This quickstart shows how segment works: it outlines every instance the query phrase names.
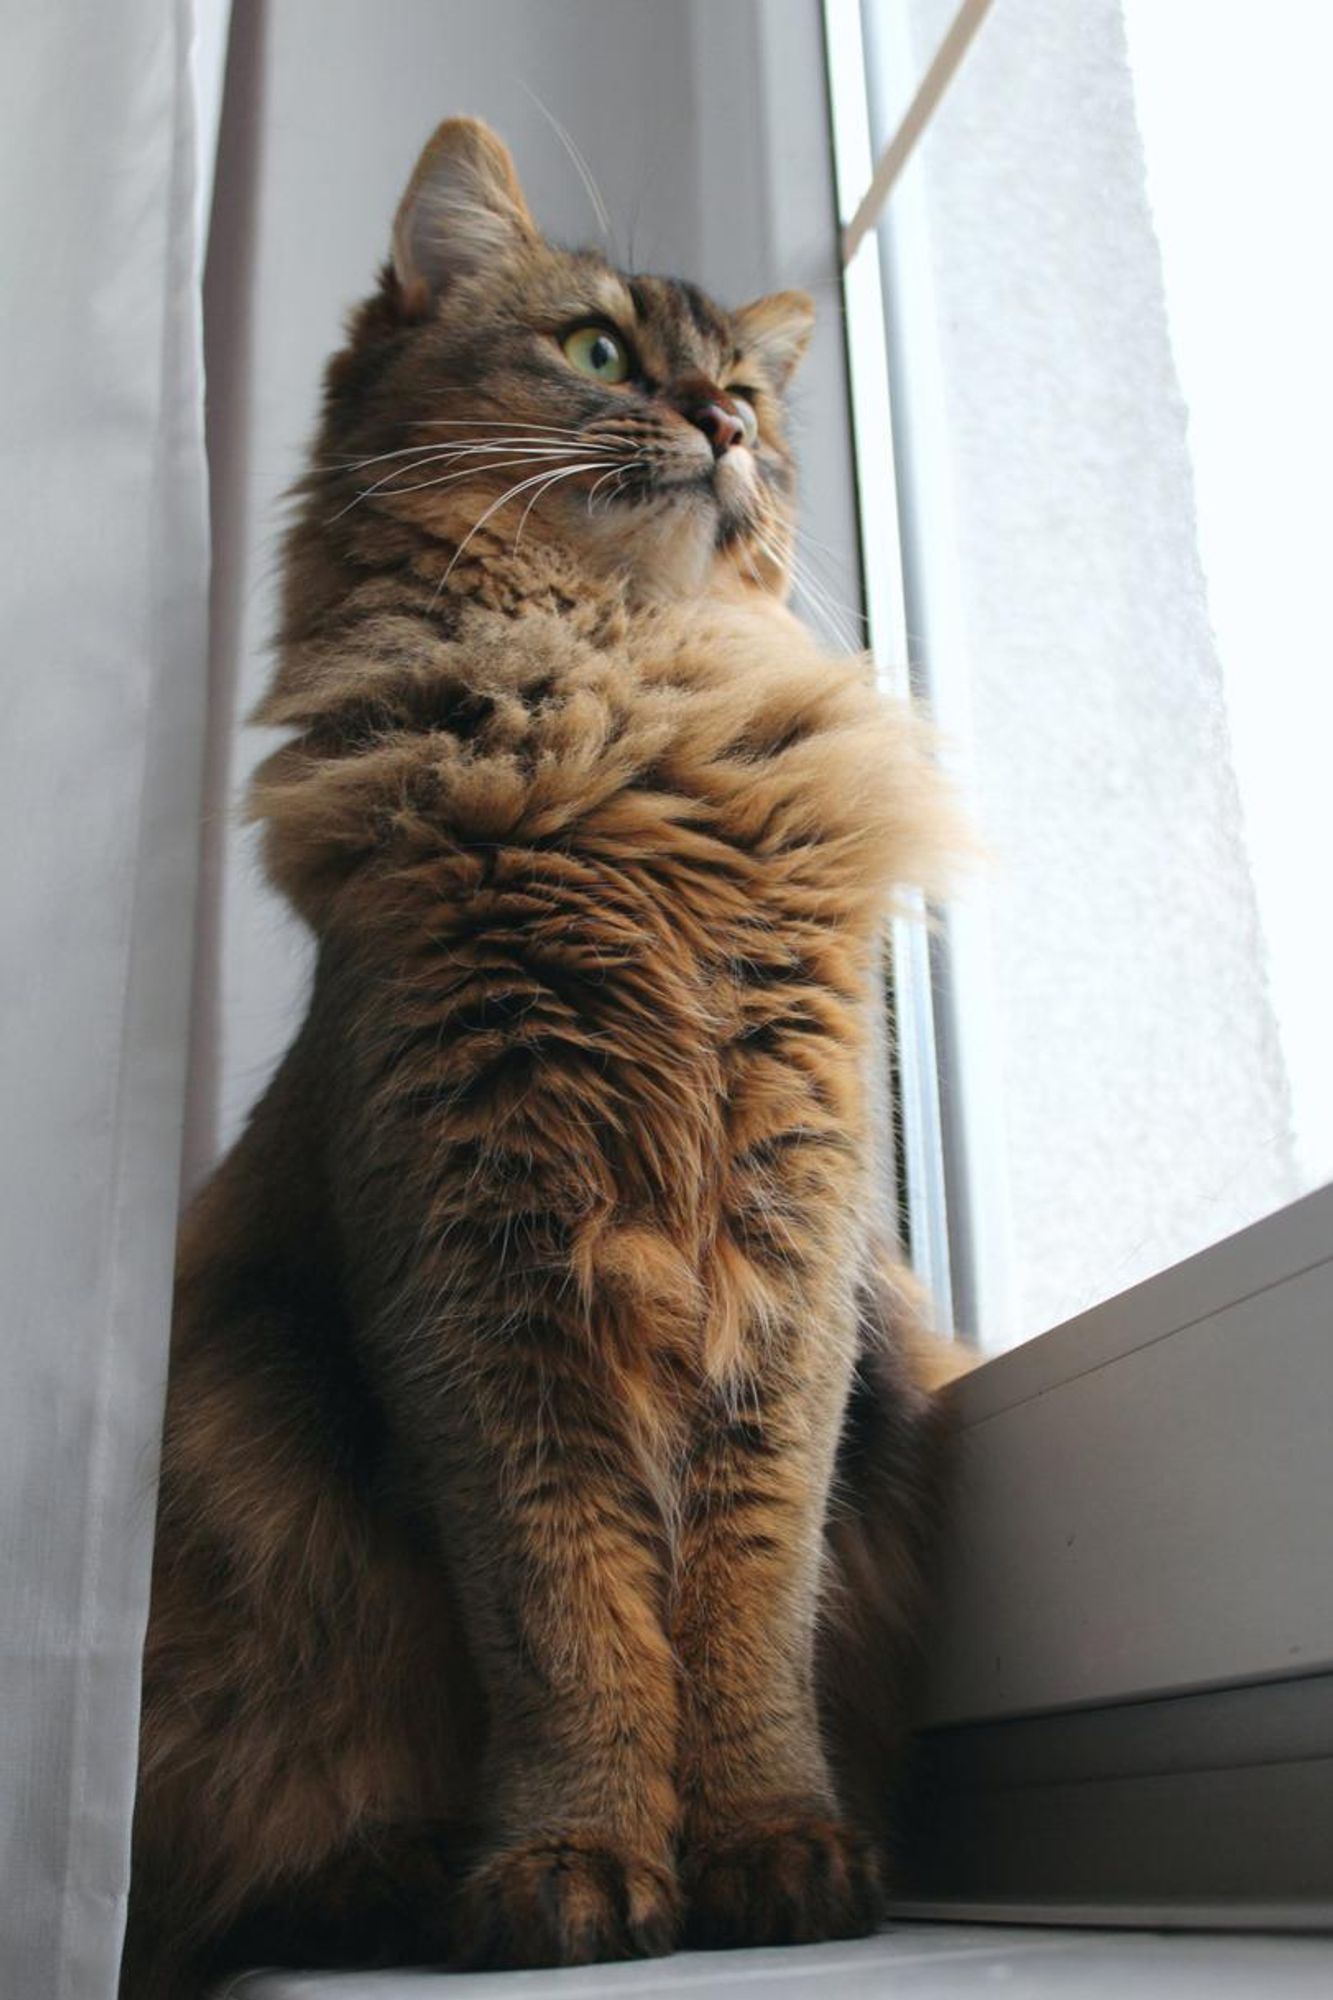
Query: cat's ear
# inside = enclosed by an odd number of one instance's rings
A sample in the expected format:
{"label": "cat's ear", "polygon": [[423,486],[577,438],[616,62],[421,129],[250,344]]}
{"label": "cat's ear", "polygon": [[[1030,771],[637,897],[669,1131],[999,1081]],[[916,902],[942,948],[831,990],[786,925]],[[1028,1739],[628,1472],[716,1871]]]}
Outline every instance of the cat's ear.
{"label": "cat's ear", "polygon": [[407,301],[421,307],[444,292],[452,282],[488,266],[538,239],[539,233],[526,204],[510,153],[485,124],[467,117],[443,121],[426,145],[399,205],[392,234],[392,264]]}
{"label": "cat's ear", "polygon": [[816,306],[805,292],[785,291],[764,297],[740,309],[732,315],[742,353],[755,356],[762,362],[779,390],[784,388],[806,350],[814,327]]}

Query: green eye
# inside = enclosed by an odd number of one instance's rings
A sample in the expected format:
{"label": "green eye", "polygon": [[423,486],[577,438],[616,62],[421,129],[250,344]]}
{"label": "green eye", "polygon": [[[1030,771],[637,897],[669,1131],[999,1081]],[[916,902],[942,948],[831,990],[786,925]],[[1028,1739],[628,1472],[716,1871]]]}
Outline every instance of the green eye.
{"label": "green eye", "polygon": [[745,394],[732,388],[727,393],[742,423],[745,444],[753,449],[759,433],[758,417],[752,403]]}
{"label": "green eye", "polygon": [[618,337],[603,326],[594,324],[578,327],[563,338],[563,350],[570,363],[581,372],[603,383],[617,385],[627,380],[631,372],[630,360],[625,347]]}

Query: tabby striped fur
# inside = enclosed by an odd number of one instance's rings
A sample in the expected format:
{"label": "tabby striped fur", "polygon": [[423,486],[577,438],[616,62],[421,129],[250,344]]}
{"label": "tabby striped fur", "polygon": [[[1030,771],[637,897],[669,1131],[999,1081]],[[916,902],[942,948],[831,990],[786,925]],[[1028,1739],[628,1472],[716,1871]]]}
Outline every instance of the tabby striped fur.
{"label": "tabby striped fur", "polygon": [[[935,1414],[902,1345],[916,1310],[873,1242],[865,1070],[879,937],[895,886],[936,882],[952,831],[918,722],[874,693],[863,660],[830,658],[783,607],[792,514],[780,398],[809,321],[793,294],[729,316],[674,281],[631,279],[540,240],[497,140],[463,120],[438,133],[398,218],[397,259],[330,370],[323,429],[289,549],[280,667],[260,718],[291,732],[253,786],[271,877],[316,932],[319,958],[307,1017],[275,1080],[182,1230],[123,2000],[185,2000],[228,1966],[251,1961],[549,1963],[861,1931],[879,1910],[878,1805],[900,1713],[893,1676],[914,1634]],[[640,385],[593,394],[534,329],[576,306],[633,328]],[[748,468],[701,473],[681,382],[742,380],[762,425]],[[476,447],[459,475],[399,476],[403,429],[443,406]],[[516,531],[504,439],[586,438]],[[636,467],[599,515],[600,450]]]}

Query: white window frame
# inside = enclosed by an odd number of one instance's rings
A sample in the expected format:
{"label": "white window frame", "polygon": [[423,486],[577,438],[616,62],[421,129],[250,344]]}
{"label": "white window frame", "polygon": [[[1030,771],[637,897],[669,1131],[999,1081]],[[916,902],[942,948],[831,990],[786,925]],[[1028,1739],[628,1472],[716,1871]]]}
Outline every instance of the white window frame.
{"label": "white window frame", "polygon": [[[911,1909],[1032,1919],[1325,1926],[1333,1921],[1333,1188],[1326,1188],[977,1369],[955,1389],[961,1463],[920,1755],[934,1783],[906,1848]],[[898,194],[845,281],[848,377],[827,366],[812,384],[799,448],[824,538],[833,494],[845,534],[847,489],[854,484],[866,610],[885,682],[905,686],[909,605],[915,654],[929,666],[958,642],[944,622],[953,592],[932,568],[953,541],[926,528],[947,515],[946,455],[930,432],[932,340],[911,232],[922,225]],[[894,939],[904,1203],[916,1264],[963,1325],[1007,1297],[1004,1161],[977,1022],[958,1023],[986,944],[973,919],[953,917],[933,953],[911,927]],[[871,171],[859,0],[737,1],[722,11],[697,1],[701,126],[722,149],[728,66],[717,59],[721,21],[759,67],[760,175],[768,252],[784,283],[825,284],[836,262],[835,221],[850,219]],[[932,688],[937,714],[965,766],[967,723],[961,673]],[[819,32],[835,117],[810,86]],[[811,168],[821,121],[826,168]]]}

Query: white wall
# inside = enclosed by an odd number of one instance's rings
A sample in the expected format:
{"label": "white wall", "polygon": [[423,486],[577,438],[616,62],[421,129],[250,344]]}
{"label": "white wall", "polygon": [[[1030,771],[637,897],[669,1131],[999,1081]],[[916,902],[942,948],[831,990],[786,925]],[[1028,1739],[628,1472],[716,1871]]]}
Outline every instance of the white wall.
{"label": "white wall", "polygon": [[237,725],[265,680],[282,491],[297,473],[315,409],[319,375],[347,306],[369,289],[398,195],[420,146],[441,116],[464,111],[485,117],[508,139],[538,218],[559,240],[595,241],[596,222],[578,175],[529,91],[572,133],[599,183],[617,232],[611,253],[644,269],[679,270],[733,304],[778,285],[805,284],[827,309],[797,402],[797,442],[806,470],[806,515],[822,547],[811,555],[833,596],[849,601],[853,518],[847,462],[831,192],[817,0],[484,0],[237,0],[206,303],[217,569],[213,627],[214,712],[204,915],[199,939],[193,1100],[186,1178],[191,1183],[233,1135],[297,1021],[308,959],[305,938],[258,881],[252,837],[234,825],[234,807],[266,741]]}

